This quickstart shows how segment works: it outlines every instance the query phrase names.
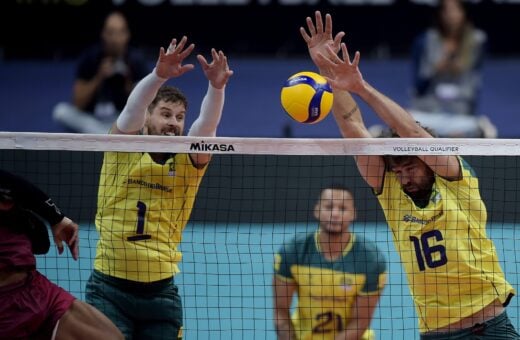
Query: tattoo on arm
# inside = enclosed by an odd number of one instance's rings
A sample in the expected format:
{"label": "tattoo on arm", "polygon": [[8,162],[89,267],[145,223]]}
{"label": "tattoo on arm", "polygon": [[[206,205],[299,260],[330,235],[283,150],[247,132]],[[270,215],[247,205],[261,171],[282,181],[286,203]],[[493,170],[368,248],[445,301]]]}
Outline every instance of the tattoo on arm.
{"label": "tattoo on arm", "polygon": [[348,112],[343,114],[343,119],[349,119],[359,108],[357,104]]}

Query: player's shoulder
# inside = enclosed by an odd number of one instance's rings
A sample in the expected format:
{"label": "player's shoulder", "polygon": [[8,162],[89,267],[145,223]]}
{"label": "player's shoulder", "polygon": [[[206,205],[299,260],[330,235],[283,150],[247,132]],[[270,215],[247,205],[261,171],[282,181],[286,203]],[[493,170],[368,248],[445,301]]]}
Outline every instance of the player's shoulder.
{"label": "player's shoulder", "polygon": [[203,170],[207,169],[207,165],[201,168],[198,168],[189,153],[178,153],[173,155],[173,161],[175,166],[178,167],[182,167],[196,171],[199,170]]}
{"label": "player's shoulder", "polygon": [[290,247],[300,247],[305,244],[309,242],[313,237],[313,233],[297,233],[285,242],[284,245]]}
{"label": "player's shoulder", "polygon": [[453,190],[459,190],[459,188],[467,186],[474,188],[478,188],[478,184],[479,180],[478,179],[477,174],[471,165],[462,157],[458,156],[458,158],[460,169],[460,175],[461,175],[459,179],[452,180],[441,178],[443,177],[436,176],[436,182],[442,183],[447,187]]}
{"label": "player's shoulder", "polygon": [[177,161],[181,161],[185,163],[189,161],[191,162],[191,158],[190,158],[188,153],[177,153],[172,155],[176,162]]}
{"label": "player's shoulder", "polygon": [[386,263],[386,258],[383,252],[380,250],[375,241],[364,237],[363,235],[355,234],[355,243],[354,248],[357,255],[365,257],[367,261]]}
{"label": "player's shoulder", "polygon": [[473,177],[477,177],[476,173],[472,166],[462,157],[458,156],[460,157],[458,157],[461,169],[464,172],[466,172]]}
{"label": "player's shoulder", "polygon": [[285,242],[282,246],[280,252],[286,255],[292,255],[297,256],[297,255],[305,252],[314,241],[314,233],[300,233],[302,234],[297,234]]}
{"label": "player's shoulder", "polygon": [[375,241],[371,239],[367,238],[363,235],[355,233],[355,240],[354,242],[357,248],[365,250],[378,251],[380,251],[379,250]]}
{"label": "player's shoulder", "polygon": [[315,241],[315,232],[310,232],[312,233],[298,233],[294,236],[293,241],[295,243],[300,245],[305,244],[307,244]]}
{"label": "player's shoulder", "polygon": [[119,165],[124,162],[125,164],[134,160],[134,162],[143,158],[144,154],[145,153],[139,152],[130,152],[110,151],[106,151],[103,153],[104,161],[109,161]]}

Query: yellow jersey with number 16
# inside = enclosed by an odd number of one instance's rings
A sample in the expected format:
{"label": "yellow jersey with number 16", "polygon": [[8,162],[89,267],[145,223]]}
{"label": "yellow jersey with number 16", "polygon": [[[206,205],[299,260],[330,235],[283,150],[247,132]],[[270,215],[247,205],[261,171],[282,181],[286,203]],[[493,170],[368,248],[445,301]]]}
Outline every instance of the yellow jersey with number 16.
{"label": "yellow jersey with number 16", "polygon": [[179,271],[177,264],[183,256],[177,247],[182,237],[182,232],[188,222],[202,178],[207,167],[198,170],[192,163],[189,154],[174,154],[163,165],[153,161],[149,153],[106,152],[100,176],[96,221],[96,225],[99,235],[94,268],[104,274],[119,278],[141,282],[152,282],[170,277]]}
{"label": "yellow jersey with number 16", "polygon": [[410,197],[404,193],[394,172],[386,172],[383,189],[377,197],[383,209],[397,249],[408,278],[408,282],[419,318],[420,332],[432,331],[456,322],[479,311],[498,298],[505,306],[515,292],[513,288],[506,280],[493,243],[486,234],[487,210],[480,196],[478,180],[470,166],[460,157],[462,176],[460,180],[449,181],[436,175],[429,202],[424,208],[418,207]]}

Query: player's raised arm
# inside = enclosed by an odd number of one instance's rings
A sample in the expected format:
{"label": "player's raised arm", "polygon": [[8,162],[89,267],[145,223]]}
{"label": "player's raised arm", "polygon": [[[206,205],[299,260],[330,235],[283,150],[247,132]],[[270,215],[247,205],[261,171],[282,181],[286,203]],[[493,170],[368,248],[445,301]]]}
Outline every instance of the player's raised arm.
{"label": "player's raised arm", "polygon": [[[333,77],[335,69],[329,66],[328,59],[336,56],[340,49],[341,41],[345,34],[342,30],[333,37],[333,26],[331,14],[326,13],[324,26],[321,11],[316,11],[315,14],[315,24],[310,17],[306,17],[307,29],[300,27],[300,32],[307,46],[310,57],[322,75],[329,78]],[[338,88],[334,88],[334,100],[332,109],[336,121],[343,137],[353,138],[370,136],[367,131],[362,134],[364,125],[357,103],[348,91]]]}
{"label": "player's raised arm", "polygon": [[[381,93],[364,80],[359,68],[360,53],[356,52],[352,61],[350,59],[349,53],[346,45],[342,42],[341,47],[343,59],[337,55],[331,56],[330,52],[327,56],[319,54],[319,59],[333,71],[335,77],[328,79],[333,88],[349,91],[358,95],[366,102],[387,125],[401,137],[406,138],[432,138],[433,136],[416,121],[411,114],[394,101]],[[460,174],[460,169],[459,162],[456,156],[419,156],[434,172],[443,177],[452,179],[459,178]],[[377,188],[378,186],[371,185]]]}
{"label": "player's raised arm", "polygon": [[190,55],[194,48],[194,44],[187,45],[187,38],[184,36],[178,43],[176,38],[172,40],[167,50],[161,47],[156,65],[153,71],[139,82],[130,94],[126,104],[122,112],[113,126],[111,133],[118,134],[138,134],[145,125],[147,110],[149,105],[151,104],[160,88],[168,79],[178,77],[194,68],[194,64],[183,64],[183,61]]}
{"label": "player's raised arm", "polygon": [[[331,71],[326,63],[323,62],[319,57],[319,53],[326,55],[329,53],[339,53],[341,41],[345,34],[343,31],[339,32],[333,37],[333,31],[332,18],[330,14],[325,14],[325,26],[320,11],[315,11],[315,24],[311,17],[307,17],[306,20],[307,29],[300,27],[300,33],[307,46],[309,54],[313,62],[319,70],[321,75],[329,76],[331,75]],[[328,46],[332,49],[329,51]]]}
{"label": "player's raised arm", "polygon": [[[306,18],[307,30],[301,26],[300,32],[307,45],[311,58],[320,71],[321,74],[329,79],[335,79],[334,73],[338,70],[331,64],[330,59],[335,59],[340,49],[341,41],[345,34],[342,30],[333,37],[333,24],[331,14],[325,14],[325,25],[323,21],[320,11],[315,11],[315,22],[309,17]],[[360,138],[371,137],[363,121],[360,109],[356,102],[347,89],[336,87],[333,90],[334,97],[332,111],[337,124],[343,137],[348,138]],[[382,177],[384,173],[384,163],[381,157],[375,156],[357,156],[356,161],[360,172],[370,186],[378,190],[382,183]]]}
{"label": "player's raised arm", "polygon": [[[229,67],[226,55],[222,52],[211,49],[212,61],[208,62],[205,57],[199,54],[197,58],[209,83],[207,92],[202,102],[201,107],[200,115],[193,123],[189,131],[188,136],[212,137],[216,136],[216,130],[220,121],[225,99],[225,87],[229,79],[234,73]],[[203,166],[209,162],[211,154],[190,154],[191,158],[196,166]]]}

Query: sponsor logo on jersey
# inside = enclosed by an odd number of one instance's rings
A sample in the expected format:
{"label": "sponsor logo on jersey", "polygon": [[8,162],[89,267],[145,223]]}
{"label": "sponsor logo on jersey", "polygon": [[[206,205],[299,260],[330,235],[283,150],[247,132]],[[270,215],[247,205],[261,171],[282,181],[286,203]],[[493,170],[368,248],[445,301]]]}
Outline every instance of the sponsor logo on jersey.
{"label": "sponsor logo on jersey", "polygon": [[423,224],[421,225],[426,225],[437,220],[443,215],[443,211],[442,211],[428,219],[422,219],[412,215],[407,214],[403,216],[403,221],[405,222]]}
{"label": "sponsor logo on jersey", "polygon": [[157,183],[151,183],[144,181],[140,179],[136,179],[128,178],[126,182],[129,185],[134,184],[146,187],[150,189],[152,189],[164,191],[169,193],[172,192],[172,188],[170,188],[161,184]]}

